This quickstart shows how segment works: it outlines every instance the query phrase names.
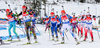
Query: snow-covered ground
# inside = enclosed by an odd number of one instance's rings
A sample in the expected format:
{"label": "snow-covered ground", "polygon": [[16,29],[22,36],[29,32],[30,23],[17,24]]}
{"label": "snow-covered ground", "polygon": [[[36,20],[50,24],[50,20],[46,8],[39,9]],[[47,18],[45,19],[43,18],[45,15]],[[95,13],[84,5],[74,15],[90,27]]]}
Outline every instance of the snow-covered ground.
{"label": "snow-covered ground", "polygon": [[[39,25],[38,23],[36,26],[37,26],[38,29],[39,29],[39,30],[42,33],[41,36],[38,36],[38,41],[39,43],[36,44],[31,44],[31,45],[23,45],[23,46],[19,46],[21,44],[27,43],[27,39],[26,38],[21,39],[22,41],[21,42],[12,43],[10,45],[2,45],[2,46],[0,46],[0,48],[100,48],[100,46],[99,45],[100,43],[99,42],[100,42],[100,39],[98,38],[98,35],[97,32],[93,30],[93,35],[94,35],[94,42],[93,43],[89,43],[91,41],[91,39],[88,33],[88,39],[87,39],[87,42],[80,42],[80,44],[79,45],[76,45],[76,43],[75,41],[69,32],[66,32],[67,35],[69,40],[67,40],[67,38],[65,37],[65,42],[66,42],[66,44],[62,44],[62,45],[53,45],[53,44],[56,44],[61,42],[61,36],[59,35],[59,41],[58,42],[55,42],[55,41],[50,41],[53,38],[51,37],[51,33],[50,33],[50,40],[49,40],[49,34],[48,31],[46,33],[44,33],[44,28],[45,26],[44,25]],[[5,30],[2,31],[3,33],[0,33],[0,36],[1,34],[6,35],[8,34],[7,31]],[[17,29],[17,32],[18,34],[22,33],[21,31]],[[31,39],[32,42],[34,42],[33,36]],[[78,41],[82,41],[83,40],[83,38]],[[77,34],[75,34],[77,36]],[[9,43],[9,42],[6,42]],[[0,31],[1,32],[1,31]],[[13,33],[13,32],[12,32]],[[5,34],[4,34],[5,33]],[[59,33],[58,33],[59,34]],[[13,34],[12,34],[13,35]],[[78,37],[77,37],[78,38]]]}

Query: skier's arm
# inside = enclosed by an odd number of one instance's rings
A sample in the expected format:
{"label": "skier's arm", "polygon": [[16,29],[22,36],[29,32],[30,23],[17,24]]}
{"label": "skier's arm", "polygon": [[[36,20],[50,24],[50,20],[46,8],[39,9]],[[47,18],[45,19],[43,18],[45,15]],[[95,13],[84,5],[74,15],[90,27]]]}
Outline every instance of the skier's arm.
{"label": "skier's arm", "polygon": [[59,20],[60,21],[60,25],[62,25],[61,14]]}
{"label": "skier's arm", "polygon": [[66,16],[71,19],[73,18],[71,16],[67,14]]}
{"label": "skier's arm", "polygon": [[22,12],[20,12],[17,16],[23,15],[22,14]]}
{"label": "skier's arm", "polygon": [[95,21],[96,20],[96,16],[93,16],[93,20]]}
{"label": "skier's arm", "polygon": [[16,21],[16,15],[13,13],[11,13],[11,15]]}

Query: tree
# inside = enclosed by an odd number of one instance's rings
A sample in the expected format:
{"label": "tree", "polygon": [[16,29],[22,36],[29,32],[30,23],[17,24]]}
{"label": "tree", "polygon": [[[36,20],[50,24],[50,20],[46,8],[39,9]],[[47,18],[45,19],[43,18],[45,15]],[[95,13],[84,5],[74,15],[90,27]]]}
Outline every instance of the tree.
{"label": "tree", "polygon": [[59,2],[59,0],[56,1]]}
{"label": "tree", "polygon": [[71,0],[67,0],[65,1],[69,1]]}
{"label": "tree", "polygon": [[81,3],[84,3],[86,1],[84,0],[80,0]]}
{"label": "tree", "polygon": [[33,0],[33,3],[31,4],[34,12],[35,12],[36,15],[40,15],[41,10],[40,12],[41,6],[41,0]]}
{"label": "tree", "polygon": [[44,12],[46,17],[46,4],[47,0],[42,0],[44,4],[43,4],[45,7]]}
{"label": "tree", "polygon": [[100,2],[100,0],[95,0],[96,2]]}

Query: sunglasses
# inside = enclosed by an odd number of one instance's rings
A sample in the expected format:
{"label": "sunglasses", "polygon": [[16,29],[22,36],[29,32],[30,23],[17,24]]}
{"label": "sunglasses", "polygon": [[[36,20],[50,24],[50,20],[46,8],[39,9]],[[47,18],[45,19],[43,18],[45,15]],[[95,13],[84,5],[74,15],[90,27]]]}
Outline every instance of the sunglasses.
{"label": "sunglasses", "polygon": [[22,10],[25,10],[27,8],[22,8]]}

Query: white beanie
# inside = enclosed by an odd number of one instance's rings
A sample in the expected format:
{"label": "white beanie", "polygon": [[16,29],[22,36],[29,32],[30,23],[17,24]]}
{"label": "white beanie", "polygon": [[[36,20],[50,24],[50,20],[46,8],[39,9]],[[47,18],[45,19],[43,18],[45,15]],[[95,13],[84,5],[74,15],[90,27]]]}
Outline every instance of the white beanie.
{"label": "white beanie", "polygon": [[90,13],[85,14],[88,15],[90,15]]}

